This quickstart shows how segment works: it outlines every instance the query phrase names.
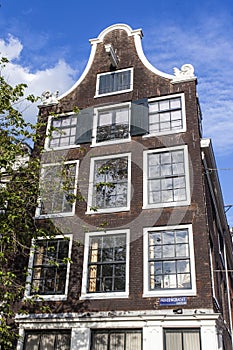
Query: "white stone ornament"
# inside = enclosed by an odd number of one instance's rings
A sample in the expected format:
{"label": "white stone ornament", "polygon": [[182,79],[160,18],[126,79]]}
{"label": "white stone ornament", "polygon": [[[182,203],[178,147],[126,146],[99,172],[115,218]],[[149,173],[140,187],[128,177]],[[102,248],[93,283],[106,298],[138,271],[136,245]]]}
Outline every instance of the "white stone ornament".
{"label": "white stone ornament", "polygon": [[57,99],[58,95],[58,91],[57,91],[53,93],[51,91],[47,90],[42,93],[41,98],[42,105],[58,104],[58,100]]}
{"label": "white stone ornament", "polygon": [[174,69],[173,67],[174,74],[177,80],[181,80],[194,78],[195,77],[194,72],[194,67],[190,64],[186,64],[182,65],[181,69],[175,67]]}

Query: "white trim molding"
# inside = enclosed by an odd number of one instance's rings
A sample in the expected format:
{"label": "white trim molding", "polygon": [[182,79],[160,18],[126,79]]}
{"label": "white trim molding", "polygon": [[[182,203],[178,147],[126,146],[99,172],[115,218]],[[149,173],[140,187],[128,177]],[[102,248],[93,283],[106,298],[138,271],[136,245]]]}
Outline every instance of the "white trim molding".
{"label": "white trim molding", "polygon": [[[180,145],[182,146],[177,146],[164,148],[154,149],[144,151],[143,158],[143,170],[144,168],[143,175],[143,209],[157,208],[170,207],[181,206],[185,206],[189,205],[191,200],[190,187],[190,183],[189,160],[188,149],[187,145]],[[180,176],[186,178],[184,179],[185,185],[186,195],[186,199],[182,200],[166,201],[162,201],[153,203],[149,203],[148,199],[149,187],[148,182],[149,178],[148,159],[148,155],[153,154],[160,154],[168,152],[180,151],[183,150],[184,164],[183,162],[184,168],[184,172]],[[169,178],[169,174],[168,176],[158,176],[158,179],[164,179]],[[171,190],[174,190],[173,186]],[[178,194],[178,188],[177,192]],[[175,167],[175,162],[174,165]],[[172,174],[171,177],[172,179]],[[160,190],[161,192],[161,187]]]}
{"label": "white trim molding", "polygon": [[[166,226],[156,227],[144,228],[143,237],[143,272],[144,276],[143,281],[144,281],[143,292],[143,297],[162,297],[185,296],[195,296],[197,291],[196,290],[196,280],[195,265],[194,250],[192,225],[188,224],[186,225]],[[150,274],[149,269],[148,243],[149,242],[148,238],[148,234],[151,232],[165,231],[174,230],[182,230],[187,228],[188,232],[189,243],[188,241],[189,249],[190,270],[191,280],[191,288],[187,289],[183,288],[178,289],[164,289],[166,288],[155,290],[149,290],[149,278]]]}
{"label": "white trim molding", "polygon": [[[72,216],[75,214],[76,200],[75,201],[71,203],[71,210],[68,212],[63,212],[49,213],[41,214],[41,213],[43,206],[43,192],[41,197],[38,200],[38,205],[36,209],[35,216],[37,219],[46,218],[50,218],[63,217]],[[75,164],[75,173],[74,184],[73,193],[75,196],[77,192],[78,182],[79,162],[79,160],[72,160],[70,161],[64,161],[64,163],[46,163],[42,164],[41,169],[40,179],[40,183],[39,187],[41,187],[41,182],[43,178],[44,169],[47,167],[51,167],[55,166],[60,167],[70,164]]]}
{"label": "white trim molding", "polygon": [[70,93],[79,86],[82,81],[84,80],[90,69],[94,60],[96,49],[98,44],[103,42],[105,36],[110,32],[114,30],[125,30],[128,36],[133,36],[137,53],[140,59],[146,68],[147,68],[153,73],[162,77],[166,78],[172,82],[170,83],[176,83],[181,81],[196,80],[193,67],[189,64],[183,65],[180,70],[175,67],[175,75],[169,74],[162,72],[153,66],[147,59],[143,51],[141,39],[142,41],[143,34],[141,29],[133,30],[128,24],[119,23],[110,26],[106,28],[101,32],[97,38],[91,39],[89,40],[91,45],[91,51],[88,62],[82,74],[76,83],[67,91],[57,98],[58,102],[59,101]]}
{"label": "white trim molding", "polygon": [[[129,294],[129,262],[130,236],[130,232],[128,228],[123,230],[118,230],[93,232],[89,232],[85,234],[84,255],[83,270],[82,283],[82,287],[80,300],[93,299],[106,299],[123,298],[127,298]],[[123,235],[121,234],[125,234],[126,250],[125,273],[125,290],[120,292],[115,291],[113,292],[93,292],[89,293],[87,290],[88,286],[88,262],[89,256],[90,238],[99,236],[104,237],[109,236]]]}
{"label": "white trim molding", "polygon": [[43,314],[17,315],[16,320],[19,325],[19,333],[20,337],[17,346],[17,350],[23,350],[23,344],[26,331],[58,330],[71,330],[71,350],[90,350],[91,330],[111,330],[121,329],[126,330],[141,329],[142,333],[143,349],[153,349],[156,343],[157,349],[163,349],[164,339],[164,330],[167,328],[181,329],[194,328],[200,330],[201,342],[202,349],[220,349],[218,346],[218,335],[221,331],[222,325],[219,314],[213,312],[213,310],[205,309],[200,310],[200,314],[193,309],[183,309],[183,313],[178,315],[174,314],[172,310],[162,310],[125,311],[94,312],[79,314],[74,313],[54,314]]}
{"label": "white trim molding", "polygon": [[[149,111],[149,133],[145,135],[143,135],[143,138],[145,138],[157,136],[168,135],[177,133],[186,132],[186,117],[185,98],[184,93],[179,93],[179,94],[160,96],[161,97],[152,98],[148,99]],[[181,121],[181,126],[177,128],[176,127],[172,127],[172,117],[170,114],[170,119],[166,119],[166,123],[170,123],[170,129],[166,129],[159,131],[150,131],[150,114],[151,114],[155,113],[154,111],[150,113],[150,105],[152,105],[157,102],[159,103],[167,100],[169,102],[173,100],[174,99],[180,99],[181,107],[176,109],[165,109],[161,111],[155,111],[159,119],[159,114],[162,113],[166,114],[169,113],[173,114],[172,113],[178,110],[181,114],[181,118],[176,120]],[[160,120],[158,119],[156,123],[156,124],[160,125]]]}
{"label": "white trim molding", "polygon": [[[115,212],[128,211],[130,210],[131,192],[131,153],[122,153],[118,154],[95,157],[91,158],[90,167],[89,185],[88,194],[88,198],[87,209],[86,214],[110,213]],[[126,204],[125,206],[117,207],[117,206],[102,208],[98,208],[93,202],[94,187],[95,175],[95,163],[96,161],[120,159],[121,158],[127,158],[128,167],[127,178],[127,193]],[[107,181],[106,186],[111,185],[111,183]]]}
{"label": "white trim molding", "polygon": [[[106,145],[122,143],[131,141],[130,129],[131,123],[131,103],[129,102],[122,102],[124,103],[119,103],[111,105],[107,105],[94,108],[93,126],[92,137],[92,143],[91,147],[101,146]],[[115,138],[115,139],[98,142],[96,141],[97,137],[98,119],[99,113],[104,112],[120,109],[123,108],[125,109],[128,108],[128,137],[126,138]]]}
{"label": "white trim molding", "polygon": [[32,282],[33,273],[34,259],[35,252],[36,246],[36,241],[47,241],[51,240],[51,242],[54,240],[58,239],[69,240],[69,247],[68,254],[67,258],[70,259],[71,257],[72,245],[73,239],[73,235],[71,234],[66,234],[62,235],[58,235],[53,237],[38,237],[37,239],[33,239],[32,242],[30,250],[29,260],[28,265],[28,273],[26,281],[26,285],[24,297],[24,300],[29,299],[34,299],[38,301],[48,300],[51,301],[62,301],[67,299],[69,282],[70,268],[70,263],[68,259],[67,264],[66,279],[65,286],[65,290],[64,294],[54,294],[48,295],[42,294],[44,295],[36,294],[31,294]]}

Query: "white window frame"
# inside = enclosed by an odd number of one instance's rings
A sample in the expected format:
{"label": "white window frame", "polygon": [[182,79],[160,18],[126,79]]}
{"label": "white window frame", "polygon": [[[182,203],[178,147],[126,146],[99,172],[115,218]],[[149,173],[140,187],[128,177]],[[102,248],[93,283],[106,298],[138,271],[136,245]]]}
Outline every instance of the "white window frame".
{"label": "white window frame", "polygon": [[[129,228],[124,230],[103,231],[95,232],[89,232],[85,234],[84,251],[83,271],[82,282],[82,286],[80,300],[89,299],[100,299],[123,298],[127,298],[129,295],[129,260],[130,238],[130,232]],[[125,292],[117,292],[91,293],[87,293],[88,273],[88,266],[89,246],[90,238],[94,236],[111,235],[123,234],[126,233],[126,267],[125,272],[126,270],[125,281]]]}
{"label": "white window frame", "polygon": [[28,299],[45,300],[52,300],[54,301],[65,300],[67,299],[69,283],[70,269],[70,265],[71,265],[69,261],[67,261],[67,271],[66,275],[65,292],[64,294],[55,294],[47,295],[41,294],[31,295],[32,281],[33,269],[36,241],[40,240],[43,241],[49,240],[53,241],[55,239],[69,239],[69,244],[68,259],[72,258],[71,257],[72,246],[73,240],[73,235],[71,234],[65,234],[63,235],[59,235],[55,236],[52,238],[48,236],[49,237],[38,237],[37,239],[33,239],[32,242],[30,250],[29,260],[28,265],[28,274],[26,280],[26,286],[24,295],[24,299]]}
{"label": "white window frame", "polygon": [[[143,158],[143,170],[144,168],[143,175],[143,209],[158,208],[168,207],[181,206],[185,206],[190,204],[191,197],[190,194],[190,185],[189,162],[188,149],[187,145],[181,145],[183,146],[179,146],[164,148],[162,148],[144,151]],[[184,168],[186,191],[186,200],[180,201],[169,202],[153,203],[149,204],[148,201],[148,154],[156,153],[160,153],[174,151],[178,151],[183,149],[184,153]]]}
{"label": "white window frame", "polygon": [[[193,235],[192,224],[183,225],[155,227],[145,228],[143,230],[143,277],[144,284],[143,289],[143,297],[153,297],[176,296],[192,296],[196,295],[196,280],[195,265],[194,250]],[[189,254],[190,261],[191,283],[191,289],[161,289],[157,291],[153,290],[149,290],[149,279],[148,246],[148,235],[150,232],[170,230],[178,230],[181,229],[187,229],[189,234],[189,248],[190,256]]]}
{"label": "white window frame", "polygon": [[[92,146],[100,146],[112,144],[116,144],[125,142],[129,142],[131,139],[130,131],[131,121],[131,103],[127,102],[125,103],[115,104],[111,105],[94,108],[93,128],[92,139],[93,139],[92,144]],[[129,114],[128,129],[129,134],[128,138],[122,139],[118,139],[108,140],[101,142],[97,142],[97,137],[98,119],[99,113],[106,110],[106,111],[114,109],[126,108],[124,107],[128,107]]]}
{"label": "white window frame", "polygon": [[[131,153],[123,153],[119,154],[116,154],[112,155],[95,157],[91,158],[90,167],[89,187],[88,194],[88,201],[86,214],[108,213],[115,212],[128,211],[130,210],[131,190]],[[94,183],[95,175],[94,171],[95,165],[95,161],[102,160],[106,160],[120,158],[124,158],[127,157],[128,159],[128,176],[127,187],[128,185],[127,192],[127,205],[123,207],[101,208],[93,210],[93,199]]]}
{"label": "white window frame", "polygon": [[[36,209],[35,216],[37,218],[47,218],[62,217],[73,216],[75,213],[76,200],[72,204],[72,210],[69,212],[61,212],[55,213],[41,214],[41,210],[43,203],[43,199],[41,196],[38,200],[38,205]],[[74,188],[74,192],[72,193],[76,194],[77,193],[78,179],[79,164],[79,160],[74,160],[70,161],[65,161],[63,164],[59,163],[52,163],[42,164],[40,177],[42,180],[43,176],[43,169],[47,167],[58,166],[60,166],[68,164],[76,164],[75,179]]]}
{"label": "white window frame", "polygon": [[[46,131],[46,136],[45,140],[44,149],[45,151],[60,150],[80,147],[81,146],[75,143],[71,145],[54,147],[50,147],[50,141],[52,138],[52,136],[49,136],[52,124],[53,119],[58,119],[64,117],[71,117],[77,114],[78,113],[72,112],[68,113],[64,113],[59,115],[55,117],[53,116],[49,116],[48,119]],[[76,127],[77,129],[77,125],[76,123]],[[76,136],[75,134],[75,138],[76,140]],[[78,118],[77,119],[78,121]]]}
{"label": "white window frame", "polygon": [[[110,72],[101,73],[97,74],[96,85],[96,93],[94,97],[94,98],[117,94],[129,92],[133,90],[133,68],[131,67],[132,68],[127,68]],[[120,73],[125,71],[130,71],[130,87],[127,89],[116,91],[111,92],[102,94],[99,94],[99,89],[100,77],[104,75],[107,75],[115,73],[115,74]]]}
{"label": "white window frame", "polygon": [[[173,134],[177,133],[186,132],[187,128],[186,123],[186,117],[185,98],[184,93],[179,93],[181,94],[167,95],[165,96],[148,99],[148,105],[151,105],[149,104],[157,101],[157,102],[165,100],[170,100],[176,98],[181,98],[181,102],[182,124],[182,128],[178,129],[173,129],[164,131],[154,132],[150,132],[150,130],[149,129],[149,133],[145,135],[143,135],[143,138],[146,138],[154,136],[164,135]],[[150,123],[150,114],[148,110],[148,114],[149,121]]]}

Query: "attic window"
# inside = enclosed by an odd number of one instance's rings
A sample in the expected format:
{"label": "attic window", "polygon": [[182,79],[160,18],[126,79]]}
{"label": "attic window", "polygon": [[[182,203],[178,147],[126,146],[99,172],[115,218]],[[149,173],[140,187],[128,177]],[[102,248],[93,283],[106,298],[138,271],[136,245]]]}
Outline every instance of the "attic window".
{"label": "attic window", "polygon": [[96,93],[96,97],[115,94],[120,93],[131,91],[132,91],[133,87],[133,68],[127,68],[129,69],[125,69],[117,71],[105,73],[97,74]]}

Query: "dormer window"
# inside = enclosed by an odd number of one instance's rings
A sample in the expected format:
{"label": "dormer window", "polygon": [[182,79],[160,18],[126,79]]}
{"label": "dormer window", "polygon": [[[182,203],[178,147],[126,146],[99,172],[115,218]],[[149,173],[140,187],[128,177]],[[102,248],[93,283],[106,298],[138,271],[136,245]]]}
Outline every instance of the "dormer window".
{"label": "dormer window", "polygon": [[105,73],[102,73],[97,75],[96,91],[96,97],[126,92],[131,91],[133,88],[133,68],[127,68],[129,69],[125,69],[117,71]]}

